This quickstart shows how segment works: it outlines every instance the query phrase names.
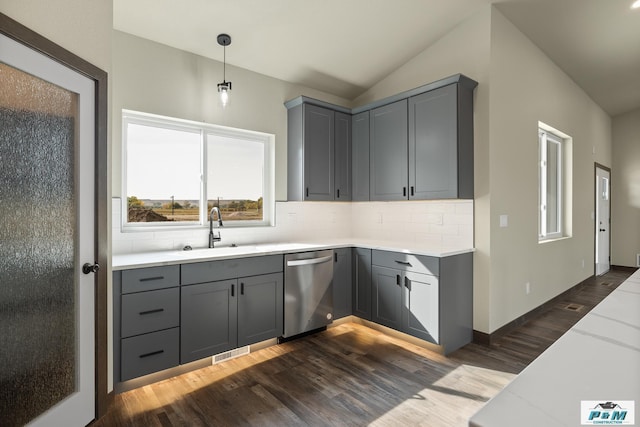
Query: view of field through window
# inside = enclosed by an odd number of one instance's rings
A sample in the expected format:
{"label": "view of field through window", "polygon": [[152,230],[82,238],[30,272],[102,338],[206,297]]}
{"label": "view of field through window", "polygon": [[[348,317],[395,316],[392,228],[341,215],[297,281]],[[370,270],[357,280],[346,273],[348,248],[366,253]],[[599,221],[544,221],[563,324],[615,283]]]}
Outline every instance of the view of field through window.
{"label": "view of field through window", "polygon": [[[263,197],[265,182],[265,140],[255,137],[248,133],[224,131],[214,132],[210,130],[177,126],[170,123],[148,122],[134,119],[126,122],[126,173],[127,223],[164,223],[171,222],[196,223],[207,222],[210,210],[214,205],[221,210],[223,221],[264,221]],[[206,188],[206,211],[201,209],[205,199],[203,188]]]}

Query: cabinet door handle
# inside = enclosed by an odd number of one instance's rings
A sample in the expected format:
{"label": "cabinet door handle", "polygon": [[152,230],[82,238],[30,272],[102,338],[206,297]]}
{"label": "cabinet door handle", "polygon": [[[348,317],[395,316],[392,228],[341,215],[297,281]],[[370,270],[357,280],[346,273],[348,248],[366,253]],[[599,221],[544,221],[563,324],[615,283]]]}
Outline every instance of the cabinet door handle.
{"label": "cabinet door handle", "polygon": [[305,192],[307,199],[309,196],[309,189],[307,186]]}
{"label": "cabinet door handle", "polygon": [[396,284],[399,285],[400,285],[400,275],[397,275],[396,278]]}
{"label": "cabinet door handle", "polygon": [[406,196],[407,194],[407,188],[405,187],[403,187],[403,196]]}
{"label": "cabinet door handle", "polygon": [[410,285],[410,280],[405,276],[404,278],[405,286],[407,289],[411,290]]}
{"label": "cabinet door handle", "polygon": [[337,198],[340,198],[340,191],[341,190],[337,189]]}
{"label": "cabinet door handle", "polygon": [[139,312],[139,315],[144,315],[156,313],[162,312],[165,310],[162,308],[158,308],[160,309],[146,310],[148,311]]}
{"label": "cabinet door handle", "polygon": [[141,282],[154,281],[159,280],[163,280],[164,278],[164,276],[157,276],[155,277],[142,278],[138,280]]}
{"label": "cabinet door handle", "polygon": [[156,351],[140,355],[139,358],[144,358],[160,354],[164,353],[164,350],[160,350]]}
{"label": "cabinet door handle", "polygon": [[410,189],[410,195],[413,196],[414,196],[414,186],[411,186]]}
{"label": "cabinet door handle", "polygon": [[334,262],[338,262],[338,256],[337,252],[334,252]]}
{"label": "cabinet door handle", "polygon": [[231,296],[234,297],[235,291],[235,284],[232,284],[231,287]]}
{"label": "cabinet door handle", "polygon": [[244,284],[245,283],[241,282],[240,287],[240,294],[243,295],[244,295]]}

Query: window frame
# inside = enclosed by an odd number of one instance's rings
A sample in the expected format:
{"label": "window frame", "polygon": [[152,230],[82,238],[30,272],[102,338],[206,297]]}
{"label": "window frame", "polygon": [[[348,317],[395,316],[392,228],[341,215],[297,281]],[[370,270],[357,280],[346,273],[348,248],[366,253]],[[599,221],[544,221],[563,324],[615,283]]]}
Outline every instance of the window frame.
{"label": "window frame", "polygon": [[[261,132],[181,119],[130,110],[122,109],[122,168],[121,172],[122,204],[121,222],[123,231],[136,231],[181,230],[208,227],[209,223],[207,204],[207,139],[209,135],[237,138],[262,143],[264,148],[264,161],[262,197],[263,201],[263,218],[260,222],[256,220],[228,221],[224,223],[225,228],[244,228],[273,226],[275,210],[275,135]],[[200,160],[199,221],[144,222],[128,222],[127,166],[128,124],[135,124],[193,133],[199,133],[200,145]]]}
{"label": "window frame", "polygon": [[[538,132],[538,153],[539,157],[538,168],[539,177],[538,182],[538,239],[540,243],[565,237],[565,230],[564,221],[566,209],[565,208],[565,196],[564,192],[566,183],[565,174],[565,163],[564,155],[566,140],[561,133],[539,123]],[[547,219],[548,197],[548,160],[549,156],[548,149],[548,142],[553,143],[556,147],[556,190],[557,200],[556,204],[557,208],[555,214],[557,226],[557,231],[548,231]]]}

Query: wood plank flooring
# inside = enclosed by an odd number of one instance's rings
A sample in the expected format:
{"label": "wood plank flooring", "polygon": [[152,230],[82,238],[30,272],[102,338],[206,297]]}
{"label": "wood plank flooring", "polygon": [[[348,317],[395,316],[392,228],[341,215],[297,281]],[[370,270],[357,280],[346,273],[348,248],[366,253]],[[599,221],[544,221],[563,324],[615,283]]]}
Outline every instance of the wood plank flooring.
{"label": "wood plank flooring", "polygon": [[317,426],[467,426],[467,419],[541,353],[631,274],[623,271],[613,270],[605,275],[594,279],[582,289],[490,346],[470,344],[446,357],[355,323],[346,323],[308,337],[260,350],[250,354],[118,395],[113,408],[101,419],[94,423],[94,427],[129,426]]}

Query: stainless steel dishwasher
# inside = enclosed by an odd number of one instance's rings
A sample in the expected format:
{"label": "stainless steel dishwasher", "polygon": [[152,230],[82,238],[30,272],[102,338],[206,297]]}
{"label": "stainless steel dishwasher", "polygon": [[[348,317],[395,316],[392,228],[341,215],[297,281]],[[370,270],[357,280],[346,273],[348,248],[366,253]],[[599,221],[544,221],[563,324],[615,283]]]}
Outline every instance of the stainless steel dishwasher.
{"label": "stainless steel dishwasher", "polygon": [[323,251],[305,252],[285,255],[284,294],[284,333],[282,337],[286,338],[326,326],[332,322],[333,312],[333,263],[334,254],[333,250],[321,250]]}

